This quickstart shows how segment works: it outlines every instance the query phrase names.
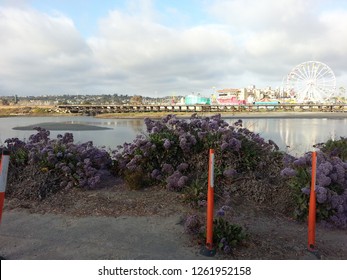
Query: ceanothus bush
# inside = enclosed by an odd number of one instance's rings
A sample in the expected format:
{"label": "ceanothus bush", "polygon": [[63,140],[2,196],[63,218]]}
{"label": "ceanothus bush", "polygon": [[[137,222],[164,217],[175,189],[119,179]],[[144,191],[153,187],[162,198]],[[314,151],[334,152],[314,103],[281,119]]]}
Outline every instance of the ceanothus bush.
{"label": "ceanothus bush", "polygon": [[241,174],[255,170],[261,165],[263,170],[271,161],[268,155],[276,150],[276,145],[266,142],[263,138],[243,127],[241,119],[231,126],[218,115],[207,117],[199,117],[195,114],[189,119],[179,119],[174,115],[168,115],[160,120],[144,119],[147,130],[146,135],[140,135],[131,143],[125,143],[112,153],[117,172],[132,181],[133,177],[141,174],[141,182],[146,181],[150,184],[164,184],[169,190],[180,191],[184,189],[203,174],[207,172],[208,153],[210,148],[215,149],[217,161],[216,179],[218,183],[222,184],[223,180],[228,180]]}
{"label": "ceanothus bush", "polygon": [[[327,225],[334,226],[341,228],[347,228],[347,163],[337,156],[338,152],[326,150],[317,152],[316,183],[315,189],[317,205],[317,218]],[[295,212],[295,216],[300,219],[305,219],[308,214],[308,203],[310,195],[310,188],[312,169],[312,153],[310,152],[297,159],[285,162],[287,167],[282,170],[281,175],[288,178],[290,183],[296,190],[297,194],[296,198],[297,206]],[[329,144],[334,146],[330,139]]]}
{"label": "ceanothus bush", "polygon": [[[75,145],[72,133],[66,133],[63,135],[58,135],[56,139],[50,139],[50,131],[37,126],[37,133],[30,136],[28,141],[22,141],[17,138],[10,138],[5,141],[5,148],[11,151],[11,167],[10,171],[20,174],[27,169],[35,169],[39,174],[48,173],[50,178],[56,178],[52,184],[42,184],[57,190],[75,187],[79,187],[88,189],[97,188],[100,181],[103,176],[110,174],[110,169],[112,162],[110,155],[106,150],[95,147],[91,141]],[[44,192],[42,190],[40,196],[42,197]],[[48,189],[46,193],[51,192]]]}

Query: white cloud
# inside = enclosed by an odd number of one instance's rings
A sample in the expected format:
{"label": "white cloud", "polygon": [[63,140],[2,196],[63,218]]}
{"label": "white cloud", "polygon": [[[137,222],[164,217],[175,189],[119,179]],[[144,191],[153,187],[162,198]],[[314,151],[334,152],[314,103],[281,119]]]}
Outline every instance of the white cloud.
{"label": "white cloud", "polygon": [[91,52],[86,44],[75,28],[73,23],[70,19],[63,16],[51,16],[32,10],[24,10],[12,8],[0,8],[0,79],[1,83],[6,84],[9,90],[17,90],[42,92],[42,90],[50,90],[54,92],[60,87],[60,83],[71,83],[72,76],[78,76],[80,71],[84,71],[86,66],[90,64],[89,57]]}
{"label": "white cloud", "polygon": [[274,1],[268,0],[261,1],[245,0],[215,0],[208,10],[213,15],[222,23],[228,25],[238,37],[238,48],[242,54],[239,58],[247,62],[244,67],[258,76],[269,75],[274,79],[277,72],[279,80],[285,69],[291,70],[295,65],[305,61],[316,60],[326,63],[338,73],[346,72],[345,64],[347,60],[345,51],[347,46],[347,11],[339,8],[337,1],[289,0]]}
{"label": "white cloud", "polygon": [[90,39],[89,43],[97,59],[101,63],[101,67],[110,71],[122,71],[127,73],[129,83],[151,93],[151,91],[160,91],[164,89],[162,84],[154,85],[161,80],[166,81],[166,91],[175,90],[186,88],[190,89],[199,85],[204,86],[206,77],[211,76],[215,78],[216,73],[224,72],[225,64],[232,53],[233,47],[231,36],[220,26],[200,26],[179,30],[173,29],[142,18],[122,14],[115,10],[107,18],[100,22],[100,35]]}
{"label": "white cloud", "polygon": [[[271,85],[275,87],[282,83],[282,78],[296,65],[307,60],[319,60],[330,66],[338,77],[338,81],[347,86],[346,74],[347,22],[347,11],[337,8],[325,10],[324,1],[284,0],[280,1],[224,0],[209,1],[208,9],[210,23],[206,24],[167,26],[162,23],[162,15],[155,7],[152,0],[130,1],[126,10],[113,10],[100,20],[98,31],[94,36],[86,39],[81,36],[72,19],[58,13],[53,15],[26,8],[0,7],[0,95],[15,92],[20,94],[71,93],[75,92],[86,93],[119,93],[152,95],[156,92],[161,95],[174,93],[183,94],[191,92],[208,92],[213,87],[241,87],[253,84],[260,86]],[[175,15],[179,17],[180,10],[174,9]]]}

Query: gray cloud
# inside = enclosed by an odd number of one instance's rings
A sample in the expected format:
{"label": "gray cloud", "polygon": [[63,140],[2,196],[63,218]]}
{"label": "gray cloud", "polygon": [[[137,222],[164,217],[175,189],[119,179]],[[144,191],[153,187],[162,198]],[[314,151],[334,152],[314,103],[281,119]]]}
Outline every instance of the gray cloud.
{"label": "gray cloud", "polygon": [[322,10],[323,1],[304,1],[296,0],[274,1],[233,1],[218,0],[206,2],[209,18],[214,17],[214,24],[172,27],[162,24],[160,12],[154,10],[152,1],[145,1],[137,8],[131,1],[128,11],[113,10],[99,21],[98,32],[91,37],[86,39],[81,36],[71,19],[61,14],[50,15],[26,8],[0,7],[0,95],[12,94],[81,93],[119,93],[152,95],[185,94],[192,92],[210,93],[213,87],[242,87],[255,84],[261,87],[270,85],[275,87],[281,85],[283,77],[297,64],[310,60],[322,61],[334,69],[339,84],[346,86],[347,16],[347,10],[333,8]]}
{"label": "gray cloud", "polygon": [[1,83],[7,85],[8,90],[19,91],[18,93],[30,93],[30,91],[41,93],[48,90],[52,92],[60,90],[65,83],[69,86],[72,82],[72,77],[78,77],[91,66],[90,56],[91,52],[88,46],[84,41],[75,28],[72,21],[66,17],[60,16],[52,17],[33,10],[22,10],[11,8],[2,8],[0,11],[0,54],[1,58],[0,63],[0,79]]}

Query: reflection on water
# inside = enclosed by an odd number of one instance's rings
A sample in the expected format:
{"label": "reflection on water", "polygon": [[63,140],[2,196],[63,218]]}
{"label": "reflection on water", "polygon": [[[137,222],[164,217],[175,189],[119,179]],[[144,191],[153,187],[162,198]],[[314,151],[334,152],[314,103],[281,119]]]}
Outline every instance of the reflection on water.
{"label": "reflection on water", "polygon": [[144,121],[141,119],[123,119],[119,120],[109,119],[111,120],[100,119],[100,121],[95,121],[96,119],[90,120],[92,121],[86,120],[81,119],[79,120],[73,120],[65,121],[65,123],[76,124],[84,124],[101,126],[108,127],[120,127],[118,126],[125,127],[130,127],[135,131],[141,131],[144,127]]}
{"label": "reflection on water", "polygon": [[55,138],[58,134],[62,134],[66,132],[73,132],[75,142],[81,142],[92,141],[95,145],[113,149],[126,142],[131,142],[139,133],[144,133],[145,129],[143,120],[139,119],[123,119],[119,120],[111,119],[98,119],[91,117],[84,116],[64,117],[58,116],[60,117],[22,117],[0,118],[0,144],[3,144],[7,138],[17,137],[20,139],[28,139],[31,134],[36,133],[32,130],[26,131],[14,130],[11,128],[18,126],[25,126],[39,123],[52,122],[75,124],[85,124],[106,127],[112,129],[100,131],[72,131],[68,130],[60,131],[51,131],[51,137]]}
{"label": "reflection on water", "polygon": [[[263,118],[259,119],[243,119],[244,126],[253,131],[260,134],[266,140],[270,139],[277,143],[281,150],[284,150],[294,155],[299,155],[311,150],[313,145],[320,142],[324,142],[330,139],[339,139],[340,136],[347,137],[347,119],[278,119],[280,118],[266,119]],[[27,139],[35,131],[23,131],[13,130],[12,128],[18,126],[22,126],[45,122],[60,122],[76,124],[85,124],[101,126],[111,128],[110,130],[96,131],[73,131],[75,142],[80,142],[93,141],[95,145],[114,148],[127,142],[132,142],[137,135],[146,131],[143,119],[97,119],[92,117],[82,116],[72,117],[28,117],[0,118],[0,145],[8,138],[13,137],[17,137],[21,139]],[[72,131],[52,131],[50,136],[54,137],[58,134]],[[231,124],[237,120],[229,118],[225,120]]]}
{"label": "reflection on water", "polygon": [[[243,122],[245,127],[259,134],[267,140],[270,139],[277,143],[281,150],[287,151],[293,155],[300,155],[313,149],[312,145],[322,142],[324,142],[330,139],[339,139],[339,137],[347,137],[347,119],[329,119],[325,118],[319,119],[288,119],[245,119]],[[235,120],[228,120],[229,123],[233,123]]]}

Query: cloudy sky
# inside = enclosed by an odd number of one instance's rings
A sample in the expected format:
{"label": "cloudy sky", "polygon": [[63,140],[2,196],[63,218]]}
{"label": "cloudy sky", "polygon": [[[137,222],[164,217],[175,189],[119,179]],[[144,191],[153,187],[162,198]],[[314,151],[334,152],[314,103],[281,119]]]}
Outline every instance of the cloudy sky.
{"label": "cloudy sky", "polygon": [[281,86],[287,75],[295,66],[303,62],[315,60],[327,64],[335,73],[338,88],[342,86],[347,87],[347,1],[342,0],[129,0],[0,0],[0,95],[87,94],[140,94],[148,96],[183,95],[193,93],[210,94],[216,88],[239,88],[254,85],[260,88],[268,86],[275,88]]}

